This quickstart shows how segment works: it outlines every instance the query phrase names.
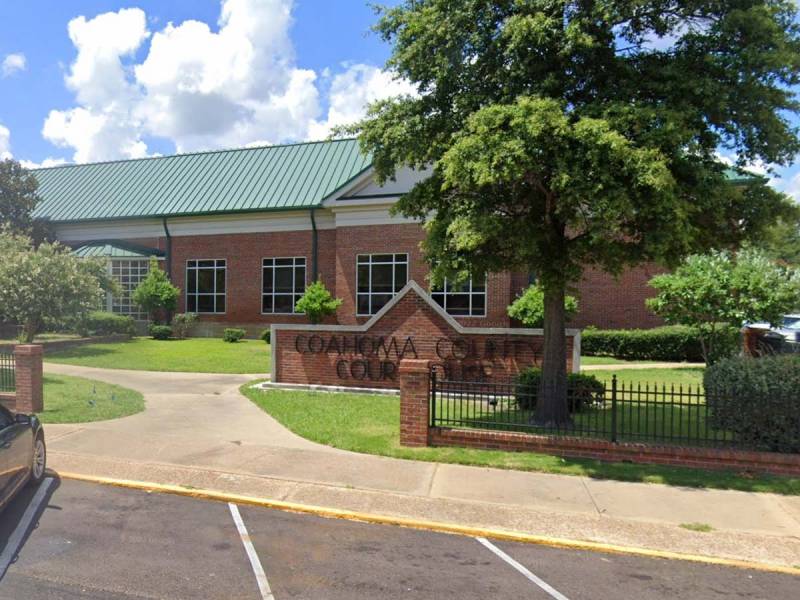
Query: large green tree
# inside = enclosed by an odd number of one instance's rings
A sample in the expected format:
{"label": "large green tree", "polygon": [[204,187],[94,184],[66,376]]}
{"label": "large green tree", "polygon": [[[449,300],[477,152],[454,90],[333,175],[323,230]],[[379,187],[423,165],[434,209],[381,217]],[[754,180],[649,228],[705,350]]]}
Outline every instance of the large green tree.
{"label": "large green tree", "polygon": [[716,157],[720,147],[737,156],[741,165],[757,160],[784,165],[800,147],[787,115],[799,109],[791,88],[800,81],[800,37],[794,0],[406,0],[393,8],[381,8],[376,30],[393,48],[387,67],[417,86],[417,94],[372,103],[365,119],[348,130],[359,135],[364,150],[372,153],[378,179],[387,180],[403,167],[431,170],[431,176],[417,185],[396,204],[400,213],[426,221],[427,237],[424,247],[435,277],[512,268],[534,270],[545,295],[543,390],[535,418],[540,423],[567,424],[564,290],[590,265],[616,274],[629,265],[652,260],[671,262],[689,253],[717,246],[732,246],[760,232],[784,203],[761,179],[732,189]]}
{"label": "large green tree", "polygon": [[764,234],[761,238],[755,241],[755,245],[765,251],[769,257],[780,262],[800,267],[800,205],[792,203],[789,208]]}
{"label": "large green tree", "polygon": [[58,244],[43,243],[35,247],[30,238],[0,231],[0,318],[22,326],[21,341],[31,343],[36,335],[46,329],[73,325],[89,312],[98,308],[104,290],[114,291],[115,287],[110,281],[99,259],[81,259],[72,254],[69,248]]}
{"label": "large green tree", "polygon": [[31,236],[37,242],[53,238],[46,222],[34,219],[33,212],[40,199],[37,192],[38,188],[38,183],[35,176],[13,159],[0,160],[0,228]]}

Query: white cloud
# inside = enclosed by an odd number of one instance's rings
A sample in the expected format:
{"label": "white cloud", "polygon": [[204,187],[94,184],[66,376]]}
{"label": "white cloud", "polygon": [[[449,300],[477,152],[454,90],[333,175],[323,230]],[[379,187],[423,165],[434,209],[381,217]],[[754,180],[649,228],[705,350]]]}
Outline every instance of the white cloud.
{"label": "white cloud", "polygon": [[153,36],[149,53],[143,63],[135,68],[135,78],[145,92],[138,114],[151,134],[166,136],[174,141],[180,152],[212,147],[244,145],[256,139],[263,139],[272,143],[305,138],[309,123],[320,112],[314,72],[297,68],[288,30],[291,23],[292,0],[224,0],[217,33],[200,21],[187,21],[177,26],[171,24]]}
{"label": "white cloud", "polygon": [[73,148],[75,162],[139,157],[149,154],[145,139],[158,136],[172,141],[179,152],[254,144],[269,144],[325,137],[333,126],[354,121],[362,116],[365,103],[382,97],[413,92],[411,87],[373,66],[357,64],[332,77],[328,114],[323,114],[316,72],[298,66],[289,33],[293,0],[223,0],[216,29],[201,21],[189,20],[149,33],[147,16],[140,8],[102,14],[90,19],[82,16],[71,20],[67,29],[78,54],[64,81],[75,92],[76,107],[50,111],[43,128],[43,136],[58,146]]}
{"label": "white cloud", "polygon": [[319,138],[327,136],[333,127],[344,125],[357,121],[364,116],[366,105],[377,100],[400,95],[414,95],[417,91],[409,82],[396,78],[390,73],[366,64],[356,64],[348,67],[346,71],[334,76],[331,86],[327,119],[323,122],[315,122],[312,128],[312,137]]}
{"label": "white cloud", "polygon": [[0,160],[4,160],[12,157],[10,150],[10,130],[1,124],[0,125]]}
{"label": "white cloud", "polygon": [[58,158],[48,157],[40,163],[35,162],[27,160],[20,160],[20,163],[24,168],[29,169],[44,168],[57,166],[69,163],[64,158]]}
{"label": "white cloud", "polygon": [[148,37],[145,12],[139,9],[123,9],[116,13],[106,13],[89,20],[82,16],[73,19],[68,26],[69,35],[78,52],[65,80],[68,87],[74,91],[80,106],[67,110],[51,110],[45,121],[42,132],[44,137],[58,146],[73,148],[76,163],[116,158],[137,158],[147,154],[146,144],[142,140],[141,124],[134,117],[132,109],[139,100],[140,92],[128,75],[122,59],[133,54]]}
{"label": "white cloud", "polygon": [[24,54],[20,53],[13,53],[5,56],[0,67],[0,72],[4,78],[25,70],[26,68],[26,58]]}

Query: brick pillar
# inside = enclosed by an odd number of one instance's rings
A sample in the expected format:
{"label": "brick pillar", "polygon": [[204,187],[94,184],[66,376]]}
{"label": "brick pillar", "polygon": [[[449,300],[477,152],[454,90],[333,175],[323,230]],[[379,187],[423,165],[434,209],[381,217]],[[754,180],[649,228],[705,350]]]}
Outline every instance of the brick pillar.
{"label": "brick pillar", "polygon": [[39,345],[17,345],[14,350],[15,360],[15,377],[16,385],[15,396],[16,411],[23,413],[37,413],[43,411],[43,347]]}
{"label": "brick pillar", "polygon": [[430,364],[428,360],[411,359],[401,361],[399,368],[400,398],[400,443],[404,446],[424,447],[428,445],[429,408]]}

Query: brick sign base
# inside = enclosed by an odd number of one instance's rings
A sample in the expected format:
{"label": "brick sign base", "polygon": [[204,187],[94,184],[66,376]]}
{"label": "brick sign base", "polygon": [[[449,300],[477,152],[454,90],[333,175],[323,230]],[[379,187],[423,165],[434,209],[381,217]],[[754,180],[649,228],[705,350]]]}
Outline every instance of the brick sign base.
{"label": "brick sign base", "polygon": [[[399,368],[401,360],[424,360],[440,368],[447,378],[469,381],[504,381],[527,367],[541,364],[543,334],[542,330],[529,329],[465,327],[448,314],[415,282],[411,281],[392,301],[366,323],[359,326],[281,324],[272,326],[272,381],[276,383],[310,384],[376,388],[400,388]],[[568,368],[577,372],[579,368],[580,334],[579,330],[567,330]]]}

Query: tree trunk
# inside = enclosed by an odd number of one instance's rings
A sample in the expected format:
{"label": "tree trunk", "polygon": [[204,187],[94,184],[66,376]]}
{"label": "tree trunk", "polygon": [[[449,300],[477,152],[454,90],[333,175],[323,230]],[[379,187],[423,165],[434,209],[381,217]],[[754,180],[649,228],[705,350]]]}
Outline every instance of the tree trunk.
{"label": "tree trunk", "polygon": [[542,376],[535,413],[535,423],[540,426],[557,427],[565,427],[571,424],[567,400],[566,344],[565,327],[565,287],[561,285],[549,285],[544,288],[544,351],[542,369]]}
{"label": "tree trunk", "polygon": [[39,326],[37,320],[32,319],[27,321],[23,324],[22,331],[20,336],[22,343],[29,344],[33,343],[35,336],[39,331]]}

